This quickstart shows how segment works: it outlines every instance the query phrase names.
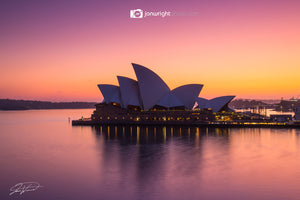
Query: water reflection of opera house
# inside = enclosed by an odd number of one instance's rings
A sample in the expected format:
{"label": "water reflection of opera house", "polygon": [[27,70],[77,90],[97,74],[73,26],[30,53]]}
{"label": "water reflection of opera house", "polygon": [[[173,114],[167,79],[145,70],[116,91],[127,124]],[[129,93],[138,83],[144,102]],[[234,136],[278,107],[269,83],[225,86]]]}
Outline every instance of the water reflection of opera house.
{"label": "water reflection of opera house", "polygon": [[124,122],[145,122],[154,123],[181,122],[183,123],[188,121],[201,122],[213,121],[215,117],[214,113],[219,111],[228,110],[228,104],[235,96],[224,96],[215,98],[210,100],[199,97],[200,92],[203,88],[203,84],[189,84],[181,86],[171,90],[165,82],[154,72],[147,68],[137,64],[132,64],[137,78],[137,80],[121,76],[117,76],[119,86],[107,84],[99,84],[98,86],[104,98],[102,102],[96,105],[96,109],[91,117],[92,121],[105,122],[115,122],[119,123]]}
{"label": "water reflection of opera house", "polygon": [[107,141],[110,140],[118,140],[122,144],[158,144],[169,142],[171,140],[176,139],[183,140],[183,142],[193,142],[197,143],[201,137],[220,137],[227,140],[229,137],[231,129],[227,128],[212,128],[204,127],[200,128],[195,126],[159,126],[132,126],[105,125],[101,126],[97,126],[92,129],[95,133],[97,137],[100,136]]}

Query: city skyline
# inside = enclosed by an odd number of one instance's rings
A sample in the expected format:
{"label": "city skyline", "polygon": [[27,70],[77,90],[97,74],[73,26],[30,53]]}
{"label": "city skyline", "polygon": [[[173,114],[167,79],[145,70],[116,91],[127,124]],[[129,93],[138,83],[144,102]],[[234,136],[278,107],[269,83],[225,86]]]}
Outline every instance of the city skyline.
{"label": "city skyline", "polygon": [[[129,63],[136,63],[148,66],[159,75],[172,89],[188,83],[199,83],[205,85],[199,96],[209,99],[222,95],[233,94],[239,99],[261,99],[300,98],[300,83],[298,79],[300,72],[300,21],[300,2],[295,1],[265,1],[195,1],[179,2],[167,1],[163,2],[157,1],[146,2],[132,1],[128,2],[114,1],[0,1],[0,23],[1,27],[0,46],[0,98],[63,101],[102,101],[102,96],[98,93],[97,83],[118,84],[117,76],[124,76],[136,79]],[[135,9],[154,12],[167,11],[176,15],[163,17],[157,16],[150,16],[139,19],[130,18],[130,11]]]}

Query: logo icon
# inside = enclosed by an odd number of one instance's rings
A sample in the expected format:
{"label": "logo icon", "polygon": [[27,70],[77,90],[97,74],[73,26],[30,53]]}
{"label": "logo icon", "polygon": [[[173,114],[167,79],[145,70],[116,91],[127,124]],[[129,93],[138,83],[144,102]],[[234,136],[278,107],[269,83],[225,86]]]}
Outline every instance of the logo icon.
{"label": "logo icon", "polygon": [[143,10],[139,9],[134,9],[136,10],[130,10],[130,18],[143,18]]}

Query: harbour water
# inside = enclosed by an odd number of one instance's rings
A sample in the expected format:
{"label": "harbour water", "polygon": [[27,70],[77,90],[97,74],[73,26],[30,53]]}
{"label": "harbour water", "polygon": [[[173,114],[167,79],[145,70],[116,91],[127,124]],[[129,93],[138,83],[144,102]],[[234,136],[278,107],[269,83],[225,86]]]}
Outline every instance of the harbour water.
{"label": "harbour water", "polygon": [[[79,109],[75,110],[48,110],[0,111],[0,199],[109,199],[209,199],[250,199],[257,199],[274,200],[289,199],[293,200],[300,199],[300,129],[241,128],[167,127],[111,126],[91,127],[71,126],[70,120],[78,119],[82,116],[87,117],[92,113],[93,109]],[[12,186],[25,182],[35,182],[43,186],[31,191],[27,191],[23,193],[17,191],[10,195]]]}

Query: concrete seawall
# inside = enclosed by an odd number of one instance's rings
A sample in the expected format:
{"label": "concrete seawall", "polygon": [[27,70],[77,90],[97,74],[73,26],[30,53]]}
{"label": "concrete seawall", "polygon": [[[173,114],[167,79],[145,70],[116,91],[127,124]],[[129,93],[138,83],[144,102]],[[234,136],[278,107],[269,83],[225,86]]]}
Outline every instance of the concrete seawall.
{"label": "concrete seawall", "polygon": [[248,122],[244,123],[232,122],[217,123],[217,122],[206,123],[200,122],[176,121],[121,121],[115,120],[107,121],[103,121],[81,120],[73,120],[72,123],[73,126],[92,126],[113,125],[122,125],[127,126],[125,125],[147,126],[192,126],[205,127],[226,128],[234,128],[232,127],[241,128],[296,128],[300,128],[300,124],[296,124],[276,123],[254,123]]}

